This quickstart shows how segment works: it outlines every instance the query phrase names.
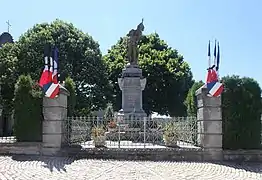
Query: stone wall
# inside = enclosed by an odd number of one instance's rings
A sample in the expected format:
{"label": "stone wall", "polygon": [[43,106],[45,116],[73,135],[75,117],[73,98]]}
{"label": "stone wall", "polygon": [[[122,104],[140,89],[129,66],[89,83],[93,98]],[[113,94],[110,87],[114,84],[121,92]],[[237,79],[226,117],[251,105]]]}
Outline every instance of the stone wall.
{"label": "stone wall", "polygon": [[3,155],[41,155],[42,153],[42,143],[40,142],[17,142],[15,143],[1,143],[0,146],[0,154]]}
{"label": "stone wall", "polygon": [[[197,161],[195,162],[208,161],[215,162],[219,160],[213,159],[214,150],[210,150],[186,148],[178,149],[180,148],[171,149],[173,148],[159,149],[141,149],[143,148],[135,149],[89,149],[81,150],[77,147],[69,147],[71,148],[63,149],[60,153],[60,155],[65,156],[73,156],[79,158],[83,158],[106,159],[129,160],[138,160],[161,161]],[[219,161],[237,161],[244,162],[242,161],[262,162],[262,150],[237,150],[235,151],[222,151],[221,156],[222,154],[222,159]]]}
{"label": "stone wall", "polygon": [[[83,158],[106,159],[129,160],[138,160],[161,161],[194,161],[198,162],[207,161],[217,161],[212,158],[213,151],[201,149],[183,148],[149,149],[145,149],[141,148],[137,149],[134,148],[130,149],[98,149],[97,148],[80,150],[82,149],[78,146],[73,146],[64,148],[57,152],[55,156],[71,156],[77,158]],[[32,143],[19,142],[15,143],[0,143],[0,155],[46,155],[42,143]],[[262,162],[262,150],[233,150],[235,151],[227,150],[222,151],[223,161],[252,162]]]}
{"label": "stone wall", "polygon": [[226,161],[249,161],[258,162],[262,162],[262,150],[224,150],[223,153],[223,159]]}

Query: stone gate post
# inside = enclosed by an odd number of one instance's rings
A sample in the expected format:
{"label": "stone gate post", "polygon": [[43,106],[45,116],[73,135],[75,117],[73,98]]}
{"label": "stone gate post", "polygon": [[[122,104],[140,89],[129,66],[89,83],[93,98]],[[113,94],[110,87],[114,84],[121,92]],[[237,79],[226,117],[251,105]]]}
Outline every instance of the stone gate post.
{"label": "stone gate post", "polygon": [[203,158],[205,160],[221,160],[223,159],[222,148],[222,121],[221,100],[221,96],[219,97],[213,97],[207,96],[208,92],[207,88],[201,88],[196,91],[197,101],[197,108],[198,106],[197,117],[198,135],[197,137],[199,145],[204,149],[204,153]]}
{"label": "stone gate post", "polygon": [[61,148],[61,146],[65,144],[66,140],[66,128],[67,106],[67,96],[69,96],[69,92],[62,86],[60,86],[60,91],[59,96],[53,99],[48,98],[44,97],[43,100],[43,114],[44,118],[43,125],[43,134],[42,132],[43,138],[43,154],[46,155],[53,155],[57,153]]}

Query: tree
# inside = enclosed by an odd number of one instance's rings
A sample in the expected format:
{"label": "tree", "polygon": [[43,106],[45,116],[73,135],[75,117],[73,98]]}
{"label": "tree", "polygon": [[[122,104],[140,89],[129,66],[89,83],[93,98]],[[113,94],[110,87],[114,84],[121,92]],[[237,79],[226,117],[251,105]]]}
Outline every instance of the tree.
{"label": "tree", "polygon": [[[143,76],[147,78],[147,82],[146,87],[143,93],[143,107],[148,114],[154,111],[160,114],[168,114],[172,116],[180,116],[185,115],[186,109],[184,104],[184,100],[190,87],[192,86],[192,74],[188,64],[184,60],[183,56],[179,54],[177,50],[173,49],[167,45],[164,41],[160,39],[159,35],[157,33],[148,35],[142,37],[139,43],[139,64],[143,72]],[[111,94],[112,94],[111,100],[115,110],[119,110],[121,107],[121,92],[117,83],[117,79],[121,73],[122,69],[127,63],[126,59],[127,49],[127,37],[123,37],[113,46],[103,58],[107,65],[108,72],[110,81],[113,86]]]}
{"label": "tree", "polygon": [[29,30],[19,38],[18,43],[20,50],[18,56],[17,70],[19,74],[30,74],[33,80],[38,80],[44,65],[43,56],[44,47],[46,43],[57,46],[59,50],[59,68],[61,77],[60,80],[63,80],[67,77],[71,77],[76,85],[76,97],[77,101],[76,108],[77,112],[85,112],[85,109],[95,109],[104,108],[107,103],[106,99],[107,95],[108,81],[105,66],[102,60],[101,52],[99,48],[99,44],[93,40],[91,36],[82,32],[74,27],[73,24],[67,23],[60,20],[56,20],[48,25],[48,23],[36,24],[33,28]]}
{"label": "tree", "polygon": [[[2,118],[5,123],[8,122],[11,117],[12,112],[13,108],[14,88],[14,86],[16,82],[18,76],[16,72],[17,54],[19,50],[18,46],[16,44],[6,43],[0,49],[0,77],[1,91],[1,95],[0,102],[3,106]],[[8,135],[6,131],[5,130],[5,124],[4,126],[4,135]]]}
{"label": "tree", "polygon": [[14,127],[15,134],[18,141],[25,141],[29,142],[36,141],[41,141],[42,139],[42,123],[41,123],[43,119],[42,112],[42,100],[43,96],[42,91],[37,84],[33,82],[30,76],[21,75],[18,80],[15,86],[14,110],[14,118],[15,122]]}
{"label": "tree", "polygon": [[195,94],[198,89],[205,84],[204,83],[203,81],[198,81],[197,83],[196,81],[190,89],[187,95],[187,97],[185,103],[185,104],[187,108],[187,115],[190,116],[197,116],[197,101],[196,96]]}
{"label": "tree", "polygon": [[222,79],[224,86],[224,91],[222,95],[222,108],[223,130],[223,149],[252,149],[260,147],[261,119],[261,90],[258,83],[253,79],[245,77],[241,78],[238,76],[227,76]]}

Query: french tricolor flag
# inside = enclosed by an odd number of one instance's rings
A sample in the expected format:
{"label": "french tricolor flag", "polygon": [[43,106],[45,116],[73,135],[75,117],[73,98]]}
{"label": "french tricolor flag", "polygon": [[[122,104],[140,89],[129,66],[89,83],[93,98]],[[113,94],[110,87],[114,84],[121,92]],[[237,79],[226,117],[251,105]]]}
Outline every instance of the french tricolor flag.
{"label": "french tricolor flag", "polygon": [[223,91],[223,84],[218,81],[218,79],[217,72],[215,70],[211,69],[209,69],[208,72],[206,86],[210,95],[216,97],[218,97]]}
{"label": "french tricolor flag", "polygon": [[52,81],[52,73],[49,68],[50,64],[49,66],[51,59],[50,50],[50,46],[45,46],[44,55],[44,69],[42,73],[39,81],[39,84],[42,88],[44,85],[45,84],[46,84]]}
{"label": "french tricolor flag", "polygon": [[[219,82],[218,74],[217,74],[219,67],[219,57],[220,59],[219,44],[218,47],[218,53],[216,57],[216,46],[215,44],[214,55],[214,65],[212,67],[208,68],[208,73],[206,82],[206,86],[210,95],[216,97],[220,96],[223,91],[223,84]],[[208,52],[209,60],[210,58],[210,42],[209,45]],[[214,69],[216,66],[216,70]]]}
{"label": "french tricolor flag", "polygon": [[46,97],[53,98],[54,98],[59,94],[59,90],[58,77],[57,79],[58,73],[57,74],[58,64],[58,49],[55,47],[53,50],[50,45],[46,45],[44,53],[44,59],[45,63],[43,72],[39,81],[39,85],[42,87]]}
{"label": "french tricolor flag", "polygon": [[46,84],[43,86],[44,93],[45,91],[45,96],[50,98],[54,98],[58,95],[59,91],[59,84],[57,83],[55,84],[54,82],[50,82]]}

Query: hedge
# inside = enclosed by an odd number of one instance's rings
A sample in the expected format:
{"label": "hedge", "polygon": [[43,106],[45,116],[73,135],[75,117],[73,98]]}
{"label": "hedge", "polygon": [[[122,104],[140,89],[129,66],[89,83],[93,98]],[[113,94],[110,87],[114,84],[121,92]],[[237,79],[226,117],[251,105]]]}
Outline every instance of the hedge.
{"label": "hedge", "polygon": [[68,96],[67,107],[67,114],[70,118],[70,116],[74,116],[75,114],[76,99],[76,95],[75,84],[73,80],[69,77],[68,76],[65,80],[65,85],[64,85],[67,90],[69,91],[70,95]]}
{"label": "hedge", "polygon": [[241,78],[238,76],[227,76],[222,79],[225,87],[222,96],[222,108],[223,130],[223,149],[255,149],[260,147],[261,118],[261,90],[258,83],[253,79],[245,77]]}
{"label": "hedge", "polygon": [[33,82],[30,76],[21,75],[18,80],[15,86],[14,107],[14,131],[17,141],[29,142],[42,141],[42,122],[43,118],[42,113],[42,100],[43,94],[40,88],[37,84]]}
{"label": "hedge", "polygon": [[198,81],[197,83],[196,81],[190,89],[187,95],[187,97],[185,103],[185,104],[187,108],[187,116],[197,116],[197,100],[195,94],[196,90],[198,90],[202,85],[203,87],[204,83],[203,81]]}

